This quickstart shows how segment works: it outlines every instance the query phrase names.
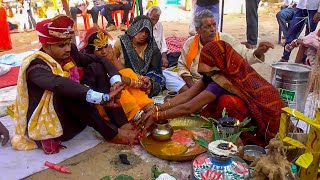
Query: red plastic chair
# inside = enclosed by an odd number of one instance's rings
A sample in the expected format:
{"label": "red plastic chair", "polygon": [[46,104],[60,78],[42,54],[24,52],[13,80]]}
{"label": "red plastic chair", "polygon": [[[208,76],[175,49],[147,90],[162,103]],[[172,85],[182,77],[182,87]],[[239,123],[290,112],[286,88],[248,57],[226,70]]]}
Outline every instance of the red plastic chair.
{"label": "red plastic chair", "polygon": [[[113,11],[112,14],[112,18],[114,19],[116,26],[119,26],[120,25],[119,21],[120,22],[119,18],[118,20],[118,16],[119,14],[121,18],[123,18],[124,10],[115,10],[117,11]],[[134,18],[135,10],[135,6],[136,0],[133,0],[132,5],[131,11],[130,9],[129,11],[130,19],[129,16],[126,23],[125,21],[125,23],[128,28],[130,24],[129,20]]]}
{"label": "red plastic chair", "polygon": [[79,14],[77,14],[77,17],[83,17],[84,26],[85,30],[86,30],[90,28],[90,23],[89,18],[90,20],[90,14],[89,13],[85,15]]}

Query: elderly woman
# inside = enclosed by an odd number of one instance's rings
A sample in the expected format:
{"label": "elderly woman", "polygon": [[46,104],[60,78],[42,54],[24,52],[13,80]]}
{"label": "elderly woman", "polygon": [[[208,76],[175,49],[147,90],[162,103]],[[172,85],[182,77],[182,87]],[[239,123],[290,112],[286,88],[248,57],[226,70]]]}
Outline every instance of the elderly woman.
{"label": "elderly woman", "polygon": [[144,88],[150,98],[151,97],[157,95],[162,89],[165,84],[165,79],[162,73],[161,66],[161,54],[154,39],[152,31],[152,24],[150,19],[146,16],[137,16],[124,35],[119,36],[119,39],[116,41],[114,49],[114,61],[120,61],[118,69],[129,68],[139,75],[149,77],[148,82],[145,88]]}
{"label": "elderly woman", "polygon": [[[125,90],[123,91],[120,99],[120,103],[129,121],[134,120],[138,120],[148,109],[153,107],[153,101],[149,98],[145,91],[147,91],[146,86],[148,84],[149,78],[147,77],[140,76],[135,73],[129,68],[124,68],[119,61],[113,61],[114,64],[119,72],[122,76],[121,78],[123,83],[126,84]],[[107,60],[113,59],[113,48],[109,43],[112,38],[110,34],[104,30],[93,27],[92,26],[85,34],[79,46],[79,50],[89,54],[93,54],[101,58],[105,58]]]}
{"label": "elderly woman", "polygon": [[227,110],[229,117],[233,117],[242,121],[247,117],[252,118],[251,125],[258,127],[252,132],[244,132],[241,136],[244,144],[256,144],[262,146],[267,145],[270,139],[274,138],[279,129],[279,125],[281,110],[284,104],[277,90],[254,70],[243,57],[239,54],[227,43],[222,40],[217,42],[211,42],[205,45],[201,53],[198,72],[203,75],[203,79],[187,91],[177,96],[166,103],[155,108],[146,114],[151,115],[145,123],[150,125],[152,121],[156,121],[189,115],[198,112],[202,109],[201,115],[218,119],[221,118],[221,113],[224,107]]}

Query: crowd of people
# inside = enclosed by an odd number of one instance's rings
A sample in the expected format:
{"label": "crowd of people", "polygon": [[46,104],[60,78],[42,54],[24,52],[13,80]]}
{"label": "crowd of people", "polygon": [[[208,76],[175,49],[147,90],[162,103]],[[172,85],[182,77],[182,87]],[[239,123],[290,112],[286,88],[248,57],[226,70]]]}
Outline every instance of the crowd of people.
{"label": "crowd of people", "polygon": [[[130,0],[116,0],[108,4],[97,0],[90,4],[78,1],[70,1],[71,17],[60,15],[37,23],[35,27],[41,44],[41,49],[25,59],[20,68],[14,114],[15,132],[11,140],[12,147],[17,150],[29,150],[41,147],[46,154],[58,153],[62,146],[61,142],[72,138],[87,126],[91,126],[107,140],[115,143],[128,144],[137,143],[140,135],[150,130],[154,122],[199,113],[205,117],[221,118],[221,112],[225,108],[229,115],[242,121],[249,116],[252,120],[251,125],[258,127],[252,132],[245,132],[240,136],[245,144],[267,145],[270,139],[274,138],[279,129],[281,109],[285,106],[277,90],[254,70],[251,64],[264,62],[266,51],[275,47],[269,42],[263,41],[258,44],[258,20],[257,11],[259,0],[247,1],[247,42],[241,43],[229,34],[218,32],[219,1],[197,0],[193,21],[196,33],[188,38],[177,51],[170,51],[165,38],[163,26],[159,20],[162,12],[158,6],[151,6],[145,16],[140,9],[141,14],[131,20],[129,28],[123,23],[127,22],[128,12],[132,5]],[[286,40],[285,53],[287,54],[294,48],[299,46],[300,57],[311,54],[308,49],[316,50],[320,43],[311,40],[319,37],[319,33],[312,33],[304,38],[295,40],[304,23],[297,29],[295,22],[302,15],[312,16],[307,31],[314,31],[318,18],[318,11],[311,8],[319,5],[319,0],[300,0],[297,6],[293,4],[281,10],[285,15],[277,15]],[[71,40],[77,31],[77,17],[79,13],[90,13],[95,26],[87,30],[77,47]],[[120,29],[126,32],[115,39],[114,46],[109,41],[114,39],[108,32],[116,29],[111,13],[115,10],[124,10],[122,22]],[[155,105],[152,98],[165,89],[178,92],[179,95],[161,105]],[[99,11],[107,18],[108,24],[105,29],[100,29],[97,23]],[[0,122],[0,134],[6,138],[1,143],[8,141],[9,134],[5,127]],[[292,14],[292,8],[296,8],[289,27],[286,26],[289,10]],[[178,51],[178,58],[170,55]],[[308,62],[315,62],[309,58]]]}

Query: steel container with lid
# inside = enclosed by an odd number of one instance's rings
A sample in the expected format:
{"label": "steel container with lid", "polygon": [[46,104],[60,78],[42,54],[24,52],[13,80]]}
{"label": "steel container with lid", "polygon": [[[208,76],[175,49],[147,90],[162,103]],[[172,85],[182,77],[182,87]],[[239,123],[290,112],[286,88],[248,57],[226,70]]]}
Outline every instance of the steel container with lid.
{"label": "steel container with lid", "polygon": [[289,107],[297,110],[303,113],[305,106],[306,100],[308,93],[308,88],[310,80],[311,71],[311,67],[305,65],[293,63],[278,62],[272,64],[271,84],[278,89],[281,96],[284,101]]}

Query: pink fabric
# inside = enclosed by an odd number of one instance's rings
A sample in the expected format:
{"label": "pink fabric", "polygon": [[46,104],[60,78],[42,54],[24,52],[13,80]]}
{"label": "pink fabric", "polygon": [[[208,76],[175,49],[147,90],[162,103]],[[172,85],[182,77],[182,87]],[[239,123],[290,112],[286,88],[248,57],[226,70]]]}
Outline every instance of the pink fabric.
{"label": "pink fabric", "polygon": [[70,77],[68,77],[74,81],[79,83],[80,81],[79,71],[77,66],[74,67],[69,70],[69,73]]}
{"label": "pink fabric", "polygon": [[181,52],[182,49],[187,39],[188,38],[182,37],[167,37],[166,39],[166,43],[168,48],[168,52],[170,53]]}
{"label": "pink fabric", "polygon": [[299,39],[303,40],[302,41],[302,43],[301,44],[307,47],[312,47],[318,49],[320,44],[319,43],[319,36],[318,36],[316,31],[311,32],[309,35],[308,35]]}

